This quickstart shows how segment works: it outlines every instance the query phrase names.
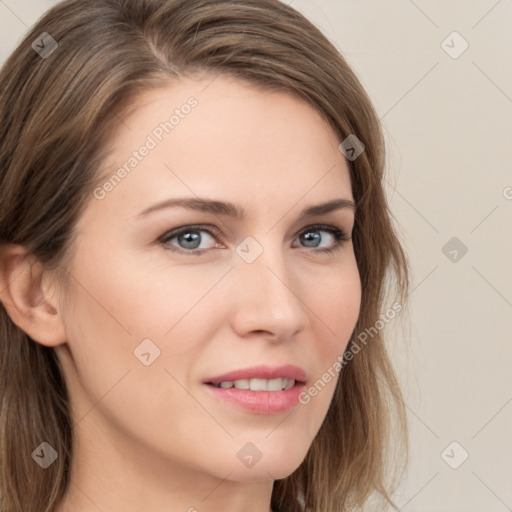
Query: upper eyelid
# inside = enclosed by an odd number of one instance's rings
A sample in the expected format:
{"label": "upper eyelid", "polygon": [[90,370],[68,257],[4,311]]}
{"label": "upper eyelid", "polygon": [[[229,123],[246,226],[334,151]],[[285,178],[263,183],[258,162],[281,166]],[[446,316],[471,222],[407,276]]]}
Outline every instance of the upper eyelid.
{"label": "upper eyelid", "polygon": [[[189,224],[187,225],[183,225],[166,231],[162,236],[164,236],[171,233],[189,230],[198,230],[211,231],[220,235],[222,235],[222,231],[214,225],[208,224]],[[305,230],[314,228],[319,229],[336,229],[344,232],[348,234],[348,230],[340,226],[337,226],[333,224],[323,223],[312,223],[305,226],[298,231],[299,234]]]}
{"label": "upper eyelid", "polygon": [[[189,225],[185,225],[166,231],[159,239],[159,241],[167,241],[178,236],[181,232],[194,231],[205,231],[210,232],[211,235],[224,239],[224,236],[220,229],[213,225],[195,224],[191,224]],[[350,229],[348,230],[342,227],[335,226],[337,225],[317,223],[315,224],[310,224],[300,229],[295,236],[309,229],[312,229],[328,231],[337,230],[341,231],[344,236],[351,238],[352,234]]]}

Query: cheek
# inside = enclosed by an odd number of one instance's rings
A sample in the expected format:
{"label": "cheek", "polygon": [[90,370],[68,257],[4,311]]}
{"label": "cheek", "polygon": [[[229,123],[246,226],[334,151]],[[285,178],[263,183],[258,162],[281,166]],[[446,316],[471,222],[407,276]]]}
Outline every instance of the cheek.
{"label": "cheek", "polygon": [[170,265],[154,265],[131,280],[131,286],[119,291],[119,295],[124,295],[123,302],[119,309],[119,315],[124,317],[127,324],[131,326],[132,331],[138,333],[139,337],[153,337],[162,341],[166,346],[170,345],[170,341],[188,330],[189,334],[188,339],[182,343],[167,347],[173,351],[192,346],[194,339],[190,335],[195,332],[195,337],[200,338],[199,333],[204,332],[209,324],[213,325],[218,316],[219,308],[218,293],[215,287],[223,278],[231,267],[225,264],[204,266],[194,265]]}
{"label": "cheek", "polygon": [[315,345],[313,350],[305,343],[303,350],[310,350],[311,358],[317,371],[310,379],[300,398],[300,406],[304,408],[303,432],[306,439],[312,439],[317,433],[329,409],[340,374],[342,366],[343,355],[359,317],[361,302],[361,283],[355,258],[336,269],[331,269],[329,277],[325,276],[321,279],[317,279],[316,284],[310,283],[306,303],[310,310],[310,314],[312,334]]}
{"label": "cheek", "polygon": [[330,271],[328,276],[315,286],[310,284],[310,292],[307,296],[307,304],[312,312],[311,318],[316,318],[315,322],[320,323],[327,335],[322,337],[322,342],[317,349],[325,356],[332,359],[335,355],[344,350],[355,327],[360,313],[362,291],[360,278],[355,257],[338,268]]}
{"label": "cheek", "polygon": [[[189,388],[188,376],[208,337],[202,327],[214,322],[204,314],[217,302],[207,293],[226,271],[222,270],[199,274],[194,266],[166,269],[139,269],[137,274],[130,265],[120,266],[106,261],[93,272],[94,265],[92,259],[89,266],[74,267],[73,275],[78,283],[72,310],[65,320],[73,361],[65,361],[64,365],[71,394],[74,399],[73,408],[76,419],[85,430],[90,422],[105,422],[117,429],[128,433],[155,450],[165,450],[188,463],[192,452],[195,460],[200,460],[204,444],[192,449],[183,439],[203,439],[205,425],[211,420],[204,410],[190,395],[198,390]],[[142,352],[138,348],[144,339],[150,339],[154,344],[145,342],[144,353],[149,352],[150,365],[144,365]],[[219,434],[212,424],[211,444],[218,443]],[[193,317],[198,310],[201,317]]]}
{"label": "cheek", "polygon": [[189,323],[196,315],[197,308],[205,298],[211,300],[210,291],[229,269],[229,264],[209,265],[202,270],[198,264],[178,264],[160,254],[156,257],[143,258],[139,255],[113,254],[109,260],[90,260],[75,270],[79,280],[86,283],[87,295],[79,298],[87,316],[92,317],[93,323],[109,323],[113,327],[121,328],[121,332],[128,333],[134,339],[150,337],[161,339],[171,335],[174,328],[182,322]]}

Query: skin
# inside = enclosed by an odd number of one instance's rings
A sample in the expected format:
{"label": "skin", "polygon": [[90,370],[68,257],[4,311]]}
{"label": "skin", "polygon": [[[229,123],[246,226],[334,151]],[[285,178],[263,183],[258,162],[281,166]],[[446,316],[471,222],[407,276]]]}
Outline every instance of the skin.
{"label": "skin", "polygon": [[[55,276],[45,272],[39,280],[37,262],[28,263],[18,246],[3,252],[2,299],[14,321],[37,342],[54,348],[62,365],[71,396],[75,439],[72,484],[58,511],[159,512],[226,511],[269,512],[273,481],[290,475],[303,460],[327,413],[339,374],[308,403],[278,414],[255,414],[209,396],[202,383],[205,378],[256,364],[294,364],[305,369],[310,387],[344,351],[360,312],[361,284],[351,239],[331,254],[322,253],[302,236],[311,225],[326,224],[352,234],[354,214],[349,208],[298,221],[303,208],[339,198],[353,199],[347,162],[330,127],[310,105],[284,92],[261,92],[247,84],[222,76],[188,79],[142,94],[119,130],[104,168],[115,172],[169,114],[193,95],[199,103],[134,169],[101,200],[92,197],[79,221],[71,266],[71,296],[62,294]],[[198,196],[233,202],[247,209],[248,217],[240,220],[177,208],[162,209],[137,220],[138,212],[166,198]],[[172,229],[197,223],[218,227],[223,238],[202,231],[198,250],[176,237],[164,243],[157,240]],[[252,236],[264,250],[256,260],[248,264],[235,250],[247,236]],[[162,353],[147,367],[132,352],[148,337]],[[249,441],[263,454],[251,468],[241,463],[236,453]],[[336,244],[331,233],[319,230],[320,248]],[[202,256],[190,254],[204,248]]]}

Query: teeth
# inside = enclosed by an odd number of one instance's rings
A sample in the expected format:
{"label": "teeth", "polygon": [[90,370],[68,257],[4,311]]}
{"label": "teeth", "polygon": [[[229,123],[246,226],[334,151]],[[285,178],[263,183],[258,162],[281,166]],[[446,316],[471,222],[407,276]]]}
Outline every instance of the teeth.
{"label": "teeth", "polygon": [[247,390],[249,389],[255,391],[280,391],[292,388],[296,384],[294,379],[281,378],[271,379],[252,378],[254,379],[242,379],[234,381],[224,381],[215,386],[225,389],[234,388]]}
{"label": "teeth", "polygon": [[287,390],[285,389],[291,389],[295,384],[295,380],[293,379],[288,379],[288,381],[286,387],[283,389]]}
{"label": "teeth", "polygon": [[242,379],[233,382],[233,387],[240,389],[250,389],[250,383],[249,379]]}
{"label": "teeth", "polygon": [[[262,387],[258,388],[264,390],[265,390],[265,388],[269,391],[279,391],[283,389],[283,379],[281,378],[275,378],[277,379],[273,379],[266,381],[265,379],[261,379]],[[252,385],[251,388],[252,390]]]}

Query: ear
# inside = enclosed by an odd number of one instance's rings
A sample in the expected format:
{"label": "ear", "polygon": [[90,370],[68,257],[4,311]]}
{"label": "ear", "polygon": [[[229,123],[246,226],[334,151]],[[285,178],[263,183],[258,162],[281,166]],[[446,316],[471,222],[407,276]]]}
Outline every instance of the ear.
{"label": "ear", "polygon": [[50,281],[48,290],[42,265],[20,245],[9,244],[0,247],[0,300],[13,322],[35,341],[47,346],[56,346],[65,342],[67,338],[61,316],[58,310],[58,304],[54,297],[50,297],[48,292],[54,283]]}

